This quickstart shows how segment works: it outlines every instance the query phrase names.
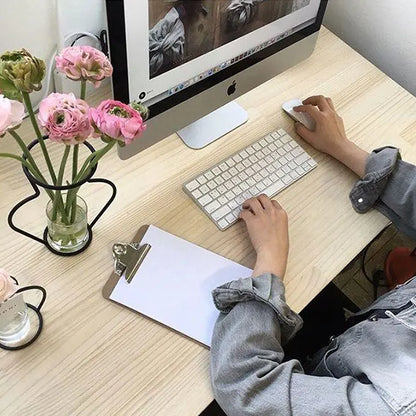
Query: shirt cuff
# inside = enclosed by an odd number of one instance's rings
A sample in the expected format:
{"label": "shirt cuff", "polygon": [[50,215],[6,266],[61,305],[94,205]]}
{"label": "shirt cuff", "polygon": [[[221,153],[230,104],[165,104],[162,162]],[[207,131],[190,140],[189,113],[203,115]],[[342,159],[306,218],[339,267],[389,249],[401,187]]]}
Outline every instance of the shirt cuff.
{"label": "shirt cuff", "polygon": [[282,281],[275,275],[268,273],[254,278],[251,277],[238,280],[227,283],[217,288],[212,292],[214,303],[218,310],[223,313],[227,313],[231,311],[235,305],[241,302],[258,301],[266,304],[272,308],[276,313],[281,326],[282,342],[288,342],[302,326],[303,322],[300,316],[290,309],[285,300],[285,289]]}
{"label": "shirt cuff", "polygon": [[398,148],[387,146],[381,148],[375,149],[367,158],[365,171],[366,173],[364,177],[355,184],[350,194],[350,198],[353,208],[359,213],[364,213],[370,210],[381,196],[397,163],[401,158]]}

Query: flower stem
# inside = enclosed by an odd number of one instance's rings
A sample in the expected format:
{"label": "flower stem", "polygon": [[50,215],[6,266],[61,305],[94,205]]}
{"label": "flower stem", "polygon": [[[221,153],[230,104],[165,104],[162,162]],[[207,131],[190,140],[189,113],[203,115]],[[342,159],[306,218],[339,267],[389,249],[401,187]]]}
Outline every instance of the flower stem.
{"label": "flower stem", "polygon": [[42,181],[41,180],[37,173],[29,163],[24,159],[16,155],[8,153],[0,153],[0,157],[10,158],[18,161],[28,168],[34,177],[40,181]]}
{"label": "flower stem", "polygon": [[[63,156],[61,162],[58,174],[57,182],[56,186],[61,186],[62,184],[63,177],[66,163],[69,155],[70,150],[70,146],[65,144],[65,148]],[[60,190],[57,190],[56,193],[57,198],[55,200],[53,204],[52,221],[56,221],[57,217],[57,213],[59,202],[58,204],[58,200],[62,200],[62,195]],[[68,221],[64,207],[62,204],[60,212],[62,221],[66,223]]]}
{"label": "flower stem", "polygon": [[32,124],[36,134],[48,167],[49,172],[54,185],[56,185],[56,176],[43,138],[35,117],[29,94],[25,92],[22,92],[22,96]]}
{"label": "flower stem", "polygon": [[86,80],[82,79],[81,79],[81,87],[80,98],[83,100],[85,100],[86,94]]}
{"label": "flower stem", "polygon": [[[13,136],[21,149],[27,160],[33,169],[32,172],[35,171],[36,173],[35,177],[41,182],[45,184],[47,184],[46,180],[37,166],[30,152],[21,138],[15,131],[11,130],[7,131]],[[45,190],[52,201],[54,201],[54,195],[52,191],[48,189],[45,188]]]}
{"label": "flower stem", "polygon": [[[74,183],[75,178],[77,174],[79,149],[79,144],[75,144],[77,145],[74,145],[73,154],[72,176],[72,182]],[[76,200],[76,198],[74,198],[71,209],[71,214],[70,221],[71,225],[75,220],[76,210],[77,205]],[[70,189],[69,193],[72,193]],[[76,197],[76,193],[75,191],[75,195]]]}
{"label": "flower stem", "polygon": [[[91,170],[95,167],[100,159],[115,145],[116,141],[114,140],[109,143],[103,148],[90,154],[86,160],[83,165],[73,182],[74,183],[80,182],[86,178],[90,174]],[[75,197],[80,187],[78,187],[68,193],[66,201],[67,205],[66,211],[69,216],[69,207],[74,203]]]}

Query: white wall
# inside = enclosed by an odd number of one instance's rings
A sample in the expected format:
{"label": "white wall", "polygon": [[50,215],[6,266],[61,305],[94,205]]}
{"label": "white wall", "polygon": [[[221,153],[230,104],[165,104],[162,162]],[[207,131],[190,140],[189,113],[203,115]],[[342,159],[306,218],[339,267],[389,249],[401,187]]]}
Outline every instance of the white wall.
{"label": "white wall", "polygon": [[[55,50],[63,47],[63,36],[74,31],[89,31],[95,34],[105,27],[105,5],[104,0],[1,0],[0,15],[0,53],[9,50],[25,48],[34,55],[44,60],[47,66]],[[44,91],[32,95],[32,101],[38,102]]]}
{"label": "white wall", "polygon": [[327,27],[397,82],[416,96],[416,1],[412,0],[329,0],[324,23]]}

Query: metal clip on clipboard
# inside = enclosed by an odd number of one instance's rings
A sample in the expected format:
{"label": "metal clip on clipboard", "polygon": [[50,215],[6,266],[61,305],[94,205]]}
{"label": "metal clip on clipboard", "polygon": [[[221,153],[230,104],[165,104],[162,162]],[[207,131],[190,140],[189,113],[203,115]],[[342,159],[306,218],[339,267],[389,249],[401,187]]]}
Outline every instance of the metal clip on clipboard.
{"label": "metal clip on clipboard", "polygon": [[144,259],[152,246],[148,244],[139,245],[141,244],[136,242],[128,243],[122,243],[118,242],[113,245],[114,271],[118,276],[122,276],[124,272],[127,283],[131,283],[131,282]]}

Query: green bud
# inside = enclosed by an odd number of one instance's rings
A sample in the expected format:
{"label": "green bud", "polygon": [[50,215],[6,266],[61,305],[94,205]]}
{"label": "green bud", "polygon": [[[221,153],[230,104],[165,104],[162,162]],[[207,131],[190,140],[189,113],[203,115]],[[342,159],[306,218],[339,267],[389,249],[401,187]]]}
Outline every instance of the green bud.
{"label": "green bud", "polygon": [[11,100],[16,100],[21,102],[22,100],[22,96],[19,90],[17,90],[13,83],[5,79],[0,76],[0,94]]}
{"label": "green bud", "polygon": [[139,112],[143,120],[144,121],[148,119],[149,115],[149,111],[148,107],[147,107],[140,102],[138,101],[133,101],[130,105],[133,109]]}
{"label": "green bud", "polygon": [[[41,82],[45,74],[45,65],[44,61],[32,56],[29,52],[24,49],[3,53],[0,57],[0,78],[13,85],[16,90],[20,92],[30,93],[34,91],[39,91],[42,87]],[[1,85],[0,89],[5,89]]]}

